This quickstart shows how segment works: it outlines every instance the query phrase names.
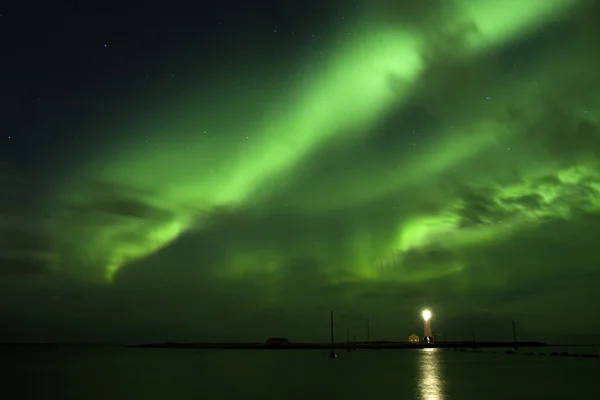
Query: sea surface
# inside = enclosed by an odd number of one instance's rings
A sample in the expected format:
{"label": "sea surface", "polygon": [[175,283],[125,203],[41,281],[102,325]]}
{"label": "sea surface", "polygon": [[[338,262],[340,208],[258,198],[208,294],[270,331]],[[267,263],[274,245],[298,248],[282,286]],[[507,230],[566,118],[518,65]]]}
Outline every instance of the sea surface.
{"label": "sea surface", "polygon": [[600,348],[553,348],[521,349],[518,354],[505,354],[504,350],[464,351],[449,351],[438,349],[408,350],[361,350],[349,352],[339,350],[337,359],[330,359],[326,350],[212,350],[119,348],[115,347],[66,347],[18,346],[0,348],[1,375],[0,397],[8,399],[236,399],[362,399],[463,399],[541,399],[600,398],[600,359],[550,356],[550,352],[599,353]]}

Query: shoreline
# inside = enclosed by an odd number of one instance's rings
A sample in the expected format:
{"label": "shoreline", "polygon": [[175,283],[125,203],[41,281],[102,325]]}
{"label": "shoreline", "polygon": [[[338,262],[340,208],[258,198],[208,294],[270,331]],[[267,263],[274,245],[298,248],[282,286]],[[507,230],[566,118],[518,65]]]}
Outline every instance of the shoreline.
{"label": "shoreline", "polygon": [[[402,342],[372,342],[370,343],[362,342],[360,343],[334,343],[333,348],[341,350],[354,349],[372,350],[385,349],[412,349],[435,348],[496,348],[537,347],[560,346],[558,345],[550,345],[540,342],[444,342],[428,344],[421,343],[417,344],[413,344]],[[233,349],[266,350],[281,349],[290,350],[329,350],[333,347],[328,343],[292,343],[278,344],[256,343],[151,343],[147,344],[133,345],[127,347],[142,348],[165,348],[188,349]]]}

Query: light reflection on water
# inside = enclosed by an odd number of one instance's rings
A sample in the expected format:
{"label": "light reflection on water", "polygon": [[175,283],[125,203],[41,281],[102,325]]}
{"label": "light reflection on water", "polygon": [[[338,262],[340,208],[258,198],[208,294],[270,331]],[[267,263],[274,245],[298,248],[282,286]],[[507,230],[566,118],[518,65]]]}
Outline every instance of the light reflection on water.
{"label": "light reflection on water", "polygon": [[[524,348],[521,354],[506,355],[504,349],[490,349],[482,352],[433,350],[384,350],[339,352],[336,360],[329,359],[327,350],[290,351],[212,350],[184,351],[161,349],[122,348],[116,347],[0,346],[0,383],[0,394],[20,393],[17,399],[83,399],[87,400],[196,398],[203,399],[284,399],[289,400],[324,399],[361,400],[394,398],[399,399],[429,399],[492,400],[598,398],[598,360],[573,357],[528,356]],[[594,350],[570,348],[563,349],[572,353],[589,353]],[[549,348],[548,352],[561,352],[562,348]],[[223,384],[225,377],[234,384]],[[10,399],[10,394],[0,397]]]}
{"label": "light reflection on water", "polygon": [[418,385],[420,394],[420,399],[427,400],[440,400],[444,398],[443,394],[444,390],[444,382],[441,369],[440,360],[439,349],[435,348],[426,348],[421,350],[419,361],[420,376]]}

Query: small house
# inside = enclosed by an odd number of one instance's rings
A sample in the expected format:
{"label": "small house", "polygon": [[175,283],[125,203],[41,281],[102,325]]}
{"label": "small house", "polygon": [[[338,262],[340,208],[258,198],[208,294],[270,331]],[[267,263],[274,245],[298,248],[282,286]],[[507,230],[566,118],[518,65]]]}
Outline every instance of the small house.
{"label": "small house", "polygon": [[408,338],[408,342],[412,344],[418,344],[420,339],[419,336],[413,333],[414,334],[409,335]]}

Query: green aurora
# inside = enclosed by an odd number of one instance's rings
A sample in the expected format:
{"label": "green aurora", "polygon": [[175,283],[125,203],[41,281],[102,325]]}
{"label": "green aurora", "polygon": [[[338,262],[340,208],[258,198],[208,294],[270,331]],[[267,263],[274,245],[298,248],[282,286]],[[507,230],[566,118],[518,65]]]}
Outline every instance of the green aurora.
{"label": "green aurora", "polygon": [[[526,30],[546,23],[574,2],[530,2],[524,11],[520,2],[513,2],[521,20],[515,21],[511,10],[502,1],[476,8],[468,2],[456,3],[456,11],[447,15],[440,30],[450,30],[471,21],[476,31],[461,40],[465,50],[448,60],[436,59],[437,54],[428,54],[433,34],[366,23],[357,40],[345,46],[318,75],[289,95],[288,105],[280,107],[266,102],[263,114],[236,124],[223,122],[240,113],[221,103],[206,111],[198,99],[184,99],[186,105],[199,103],[196,117],[180,118],[186,123],[169,125],[154,120],[151,127],[139,127],[147,131],[145,142],[121,143],[108,161],[104,150],[69,181],[58,202],[82,206],[99,200],[98,189],[86,189],[86,181],[93,179],[130,188],[132,206],[143,205],[151,215],[106,217],[102,215],[86,216],[92,223],[73,226],[68,217],[51,223],[50,229],[79,239],[75,244],[87,266],[78,266],[87,274],[100,270],[110,279],[124,265],[163,247],[190,229],[201,229],[214,209],[247,207],[254,212],[261,212],[271,197],[287,190],[294,175],[322,145],[343,142],[357,143],[369,134],[389,109],[396,110],[422,86],[421,77],[431,64],[443,62],[466,64],[483,52],[488,51]],[[434,145],[414,150],[407,161],[383,160],[348,181],[317,182],[318,190],[303,192],[289,207],[289,213],[301,211],[312,215],[347,207],[356,207],[392,193],[399,198],[405,198],[408,191],[418,193],[415,207],[426,197],[444,198],[438,211],[399,218],[390,213],[397,228],[373,245],[358,232],[354,233],[353,264],[348,272],[360,279],[383,277],[375,262],[381,255],[394,256],[414,249],[423,250],[441,241],[444,246],[470,245],[494,239],[520,227],[553,217],[568,218],[569,211],[555,204],[558,193],[550,187],[531,188],[530,181],[547,176],[566,177],[568,184],[578,184],[580,179],[595,180],[594,167],[588,160],[562,169],[540,150],[535,152],[535,166],[531,165],[531,150],[517,147],[507,154],[497,151],[500,145],[508,151],[528,125],[540,120],[544,111],[532,108],[539,89],[571,78],[571,73],[549,69],[533,84],[530,76],[511,76],[511,86],[495,94],[491,108],[480,97],[465,105],[474,116],[443,131]],[[496,186],[493,200],[510,218],[501,225],[488,220],[484,227],[461,227],[459,212],[465,200],[431,187],[446,177],[449,168],[470,169],[481,157],[490,157],[500,163],[509,162],[518,167],[519,179]],[[256,268],[272,271],[287,257],[304,253],[327,259],[328,249],[317,249],[308,244],[278,257],[276,249],[270,249],[262,256],[248,255],[249,262],[235,261],[241,257],[235,254],[226,267],[234,276]],[[527,120],[507,125],[511,107],[529,109]],[[541,211],[536,213],[519,204],[519,199],[538,197]],[[490,175],[459,177],[462,184],[488,184]],[[370,233],[369,221],[363,221],[357,230]],[[415,279],[403,275],[400,260],[398,269],[393,269],[401,279]],[[64,264],[59,253],[54,261],[58,270]],[[582,122],[594,123],[591,116],[580,115]],[[461,271],[461,267],[452,265],[448,272]],[[453,238],[449,244],[442,238],[450,233]],[[163,129],[172,132],[168,137],[161,136]],[[599,205],[591,199],[590,208]],[[445,93],[445,87],[433,89]],[[507,12],[498,14],[495,7]],[[545,64],[558,65],[550,60]]]}
{"label": "green aurora", "polygon": [[[257,78],[233,65],[226,71],[230,79],[214,83],[214,92],[226,93],[212,102],[204,91],[174,98],[155,92],[145,99],[156,112],[151,120],[136,114],[111,122],[107,141],[85,151],[85,156],[60,177],[47,200],[48,214],[43,227],[51,241],[40,252],[27,254],[58,274],[103,285],[117,285],[146,264],[172,270],[189,255],[165,256],[190,238],[198,238],[194,264],[198,271],[187,284],[194,286],[194,277],[232,288],[240,282],[260,282],[251,299],[265,309],[284,303],[292,310],[320,291],[320,286],[343,288],[336,292],[337,302],[352,301],[377,286],[379,292],[437,282],[453,293],[473,293],[510,287],[520,291],[527,282],[563,276],[572,266],[560,256],[548,256],[548,247],[563,246],[565,254],[578,253],[591,240],[600,211],[600,132],[600,96],[595,71],[600,70],[599,58],[592,56],[596,45],[580,38],[599,30],[585,19],[585,2],[569,0],[447,1],[438,11],[406,24],[391,1],[364,1],[361,23],[349,34],[340,30],[325,58],[315,55],[304,60],[303,73],[286,80],[275,78],[256,83]],[[508,64],[501,57],[510,47],[577,18],[584,20],[560,39],[569,46],[545,42],[525,66]],[[283,281],[290,279],[294,263],[309,259],[318,271],[314,282],[305,284],[306,293]],[[594,271],[600,256],[589,255],[575,267],[581,276]],[[500,313],[519,306],[517,300],[497,305]],[[550,233],[572,237],[568,244],[556,244]],[[472,305],[466,297],[459,302],[465,314]]]}

